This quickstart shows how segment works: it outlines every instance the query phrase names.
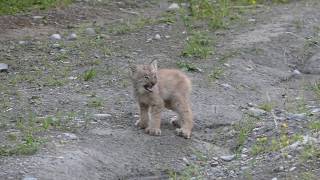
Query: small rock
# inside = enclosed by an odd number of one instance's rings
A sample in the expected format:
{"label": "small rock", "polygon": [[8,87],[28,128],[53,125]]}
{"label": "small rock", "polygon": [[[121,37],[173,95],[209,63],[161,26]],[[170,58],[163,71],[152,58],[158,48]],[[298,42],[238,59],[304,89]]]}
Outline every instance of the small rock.
{"label": "small rock", "polygon": [[64,139],[71,140],[75,140],[79,138],[74,134],[72,133],[63,133]]}
{"label": "small rock", "polygon": [[297,76],[301,75],[301,72],[297,69],[295,69],[293,72],[294,77],[295,76]]}
{"label": "small rock", "polygon": [[54,41],[55,40],[61,40],[61,35],[59,34],[52,34],[50,37],[50,39]]}
{"label": "small rock", "polygon": [[99,118],[105,118],[110,117],[113,115],[109,114],[94,114],[94,117]]}
{"label": "small rock", "polygon": [[277,178],[275,177],[273,178],[271,179],[273,180],[277,180]]}
{"label": "small rock", "polygon": [[8,72],[8,65],[3,63],[0,63],[0,72]]}
{"label": "small rock", "polygon": [[255,22],[257,20],[252,18],[247,20],[249,21],[247,22]]}
{"label": "small rock", "polygon": [[70,80],[76,80],[77,78],[78,77],[71,76],[67,78]]}
{"label": "small rock", "polygon": [[25,45],[26,43],[26,41],[19,41],[18,44],[21,45]]}
{"label": "small rock", "polygon": [[182,159],[188,167],[189,164],[190,166],[190,164],[186,157],[183,157]]}
{"label": "small rock", "polygon": [[23,180],[37,180],[37,178],[31,176],[27,176],[22,179]]}
{"label": "small rock", "polygon": [[35,20],[42,19],[45,17],[43,16],[33,16],[32,18]]}
{"label": "small rock", "polygon": [[263,116],[267,114],[267,112],[261,109],[256,108],[252,107],[248,109],[249,114],[256,117]]}
{"label": "small rock", "polygon": [[296,114],[288,113],[288,115],[287,119],[290,120],[294,120],[299,121],[308,119],[307,118],[306,113]]}
{"label": "small rock", "polygon": [[70,35],[66,38],[69,40],[76,40],[77,39],[77,35],[74,33],[73,33],[69,34]]}
{"label": "small rock", "polygon": [[171,37],[169,35],[165,35],[165,38],[168,39]]}
{"label": "small rock", "polygon": [[231,89],[232,87],[232,86],[226,83],[221,84],[222,88],[223,86],[225,90]]}
{"label": "small rock", "polygon": [[216,161],[211,161],[210,164],[211,167],[215,167],[219,165],[220,164]]}
{"label": "small rock", "polygon": [[86,34],[90,35],[91,36],[95,35],[96,33],[94,29],[92,28],[86,28]]}
{"label": "small rock", "polygon": [[178,4],[176,3],[172,3],[168,8],[167,10],[170,11],[175,11],[179,9],[180,8]]}
{"label": "small rock", "polygon": [[225,161],[231,161],[237,156],[233,155],[228,155],[224,156],[220,156],[220,160],[221,159]]}
{"label": "small rock", "polygon": [[154,38],[157,40],[160,40],[161,38],[162,37],[158,34],[156,34]]}
{"label": "small rock", "polygon": [[289,169],[290,172],[294,171],[296,168],[297,167],[293,167]]}
{"label": "small rock", "polygon": [[312,109],[311,112],[312,114],[316,114],[320,113],[320,108],[314,108],[316,109]]}
{"label": "small rock", "polygon": [[56,43],[55,43],[51,46],[54,48],[60,48],[60,44]]}
{"label": "small rock", "polygon": [[148,43],[152,41],[152,38],[148,38],[146,42]]}

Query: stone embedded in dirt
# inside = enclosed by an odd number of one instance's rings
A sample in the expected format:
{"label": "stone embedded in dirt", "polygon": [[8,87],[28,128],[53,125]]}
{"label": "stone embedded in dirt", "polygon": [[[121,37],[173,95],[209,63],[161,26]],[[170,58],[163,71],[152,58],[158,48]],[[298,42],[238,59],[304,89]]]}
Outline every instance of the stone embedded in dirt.
{"label": "stone embedded in dirt", "polygon": [[215,167],[219,165],[219,162],[217,161],[213,161],[215,160],[209,162],[209,163],[211,167]]}
{"label": "stone embedded in dirt", "polygon": [[43,19],[45,17],[43,16],[33,16],[32,18],[35,20]]}
{"label": "stone embedded in dirt", "polygon": [[22,179],[23,180],[37,180],[37,178],[31,176],[27,176]]}
{"label": "stone embedded in dirt", "polygon": [[52,48],[60,48],[60,44],[58,43],[54,43],[52,46]]}
{"label": "stone embedded in dirt", "polygon": [[290,172],[294,171],[296,168],[297,167],[293,167],[289,169]]}
{"label": "stone embedded in dirt", "polygon": [[190,163],[186,157],[183,157],[182,159],[187,166],[191,165],[190,164]]}
{"label": "stone embedded in dirt", "polygon": [[165,38],[168,39],[172,36],[166,35],[165,34]]}
{"label": "stone embedded in dirt", "polygon": [[293,72],[293,75],[296,76],[300,76],[301,74],[301,72],[297,69],[296,68]]}
{"label": "stone embedded in dirt", "polygon": [[225,161],[231,161],[237,156],[233,155],[228,155],[224,156],[220,156],[220,160],[221,159]]}
{"label": "stone embedded in dirt", "polygon": [[156,34],[154,38],[154,39],[158,40],[162,39],[161,38],[160,34]]}
{"label": "stone embedded in dirt", "polygon": [[8,72],[8,65],[3,63],[0,63],[0,72]]}
{"label": "stone embedded in dirt", "polygon": [[86,34],[91,36],[96,35],[95,29],[93,28],[86,28]]}
{"label": "stone embedded in dirt", "polygon": [[273,178],[271,179],[273,180],[277,180],[277,178],[275,177]]}
{"label": "stone embedded in dirt", "polygon": [[19,41],[18,44],[20,45],[24,45],[28,42],[24,41]]}
{"label": "stone embedded in dirt", "polygon": [[77,38],[77,37],[76,33],[73,33],[69,34],[70,35],[66,38],[69,40],[76,40]]}
{"label": "stone embedded in dirt", "polygon": [[221,84],[222,88],[223,86],[225,90],[231,89],[234,88],[230,85],[226,83]]}
{"label": "stone embedded in dirt", "polygon": [[266,115],[267,113],[267,112],[261,109],[256,108],[252,107],[248,109],[248,113],[253,116],[257,117]]}
{"label": "stone embedded in dirt", "polygon": [[311,110],[311,113],[314,114],[319,114],[320,112],[320,108],[315,108]]}
{"label": "stone embedded in dirt", "polygon": [[152,38],[148,38],[146,42],[148,43],[152,41]]}
{"label": "stone embedded in dirt", "polygon": [[309,74],[320,74],[320,52],[319,52],[315,54],[311,57],[311,58],[307,60],[302,70],[302,72]]}
{"label": "stone embedded in dirt", "polygon": [[50,39],[54,41],[57,40],[61,40],[62,39],[60,34],[52,34],[50,37]]}
{"label": "stone embedded in dirt", "polygon": [[307,116],[306,113],[296,114],[288,113],[287,118],[289,120],[301,121],[302,120],[307,120]]}
{"label": "stone embedded in dirt", "polygon": [[167,10],[170,11],[175,11],[179,9],[180,8],[178,4],[176,3],[172,3],[168,8]]}
{"label": "stone embedded in dirt", "polygon": [[61,135],[56,136],[59,138],[62,138],[66,140],[75,140],[79,138],[74,134],[72,133],[64,133]]}
{"label": "stone embedded in dirt", "polygon": [[105,118],[110,117],[113,115],[109,114],[94,114],[94,117],[99,118]]}
{"label": "stone embedded in dirt", "polygon": [[247,22],[255,22],[257,20],[252,18],[247,20],[249,21]]}

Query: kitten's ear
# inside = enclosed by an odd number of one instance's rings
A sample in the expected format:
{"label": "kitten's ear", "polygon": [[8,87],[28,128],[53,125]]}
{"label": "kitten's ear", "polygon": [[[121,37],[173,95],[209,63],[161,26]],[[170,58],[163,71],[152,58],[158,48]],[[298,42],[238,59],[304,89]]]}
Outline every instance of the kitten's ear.
{"label": "kitten's ear", "polygon": [[157,66],[157,60],[153,60],[150,64],[150,66],[151,66],[153,71],[157,71],[158,67]]}

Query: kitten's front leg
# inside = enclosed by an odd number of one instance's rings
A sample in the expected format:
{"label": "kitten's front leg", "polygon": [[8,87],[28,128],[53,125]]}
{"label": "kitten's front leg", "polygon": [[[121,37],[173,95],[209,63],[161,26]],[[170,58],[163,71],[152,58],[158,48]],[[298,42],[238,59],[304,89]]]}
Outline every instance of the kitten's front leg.
{"label": "kitten's front leg", "polygon": [[139,105],[140,107],[140,119],[137,121],[136,121],[135,125],[143,129],[144,129],[148,127],[149,119],[149,106],[145,104],[140,103]]}
{"label": "kitten's front leg", "polygon": [[153,105],[151,108],[150,115],[151,113],[151,118],[149,122],[148,126],[145,131],[147,132],[145,133],[151,134],[149,135],[160,136],[161,134],[160,126],[161,124],[161,116],[162,106]]}

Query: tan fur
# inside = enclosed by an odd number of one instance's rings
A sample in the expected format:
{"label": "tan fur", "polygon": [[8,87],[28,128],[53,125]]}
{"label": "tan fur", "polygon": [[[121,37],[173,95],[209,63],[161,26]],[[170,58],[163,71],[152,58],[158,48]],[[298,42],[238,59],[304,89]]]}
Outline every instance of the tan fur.
{"label": "tan fur", "polygon": [[161,135],[160,125],[161,123],[161,111],[165,108],[175,111],[178,115],[178,119],[172,123],[180,127],[176,130],[177,134],[186,138],[190,138],[193,125],[193,118],[190,101],[191,85],[191,81],[185,74],[178,70],[172,69],[163,69],[157,70],[156,60],[149,65],[135,65],[131,66],[131,77],[133,84],[135,96],[138,102],[140,109],[140,118],[135,124],[141,128],[145,128],[146,133],[153,135]]}

